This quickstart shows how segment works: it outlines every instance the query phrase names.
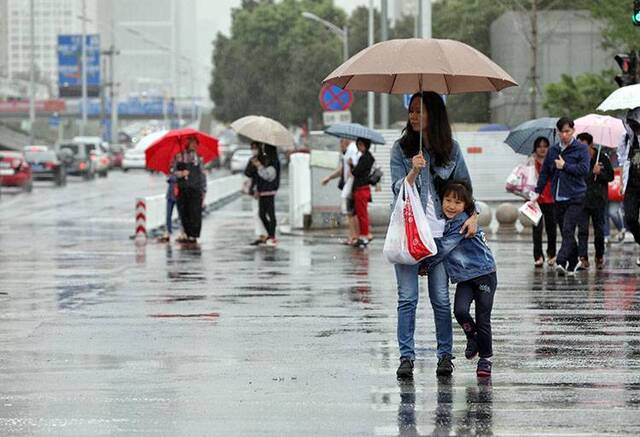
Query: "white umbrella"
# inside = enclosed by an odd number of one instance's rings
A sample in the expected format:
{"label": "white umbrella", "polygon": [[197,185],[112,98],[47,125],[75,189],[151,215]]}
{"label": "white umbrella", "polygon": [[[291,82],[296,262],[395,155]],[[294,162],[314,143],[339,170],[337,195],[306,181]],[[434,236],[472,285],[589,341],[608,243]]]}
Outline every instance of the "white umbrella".
{"label": "white umbrella", "polygon": [[294,148],[293,136],[282,124],[270,118],[262,116],[249,115],[241,118],[231,123],[231,128],[238,134],[246,137],[254,141],[278,147],[287,148]]}
{"label": "white umbrella", "polygon": [[611,93],[597,108],[597,110],[602,111],[620,110],[627,109],[632,109],[640,106],[640,84],[634,84],[636,85],[631,85],[620,88]]}

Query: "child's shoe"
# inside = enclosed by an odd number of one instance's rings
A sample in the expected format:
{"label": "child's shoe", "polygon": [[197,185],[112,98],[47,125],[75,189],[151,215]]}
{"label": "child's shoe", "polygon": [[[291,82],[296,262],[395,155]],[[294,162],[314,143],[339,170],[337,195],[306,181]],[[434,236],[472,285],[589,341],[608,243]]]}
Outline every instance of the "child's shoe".
{"label": "child's shoe", "polygon": [[485,378],[491,376],[492,366],[492,362],[489,360],[485,358],[480,358],[477,365],[477,369],[476,371],[477,377]]}

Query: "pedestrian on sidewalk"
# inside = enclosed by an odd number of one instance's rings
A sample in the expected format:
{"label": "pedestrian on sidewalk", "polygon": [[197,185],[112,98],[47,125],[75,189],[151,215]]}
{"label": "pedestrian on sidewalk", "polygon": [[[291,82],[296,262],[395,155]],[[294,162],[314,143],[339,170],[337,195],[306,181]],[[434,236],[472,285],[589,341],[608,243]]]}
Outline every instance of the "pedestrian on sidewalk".
{"label": "pedestrian on sidewalk", "polygon": [[171,165],[172,173],[176,176],[178,189],[177,204],[181,222],[186,236],[186,242],[191,243],[196,243],[201,231],[202,213],[207,186],[206,177],[202,167],[202,163],[196,151],[198,145],[198,141],[196,137],[190,137],[187,141],[187,147],[180,152],[175,156]]}
{"label": "pedestrian on sidewalk", "polygon": [[160,239],[161,242],[170,242],[172,234],[173,226],[172,219],[174,207],[176,206],[177,179],[175,174],[170,174],[166,181],[168,185],[166,195],[166,220],[165,224],[166,230],[165,234]]}
{"label": "pedestrian on sidewalk", "polygon": [[577,140],[588,148],[590,159],[590,170],[586,179],[587,183],[587,188],[582,219],[578,226],[578,248],[579,262],[575,270],[588,270],[590,266],[588,256],[589,223],[591,220],[594,231],[594,242],[596,262],[596,267],[599,271],[604,268],[604,252],[605,248],[604,235],[604,224],[607,214],[608,183],[613,180],[613,169],[608,158],[593,142],[593,137],[588,133],[584,132],[577,135]]}
{"label": "pedestrian on sidewalk", "polygon": [[621,194],[622,180],[622,169],[619,162],[616,149],[610,149],[607,154],[614,171],[614,180],[608,184],[607,209],[607,213],[605,219],[604,232],[605,242],[606,246],[611,244],[611,221],[616,228],[617,232],[615,240],[618,244],[624,242],[626,231],[624,222],[623,205],[623,195]]}
{"label": "pedestrian on sidewalk", "polygon": [[280,165],[277,150],[274,146],[256,143],[255,147],[258,147],[259,151],[258,156],[251,158],[250,162],[255,166],[257,175],[256,186],[256,192],[258,197],[259,207],[259,214],[262,221],[267,232],[267,238],[264,243],[266,246],[276,246],[276,231],[275,196],[279,187],[280,181]]}
{"label": "pedestrian on sidewalk", "polygon": [[[449,180],[464,180],[471,186],[470,176],[460,146],[453,139],[445,105],[440,95],[433,92],[414,93],[410,101],[407,124],[400,139],[392,147],[390,160],[392,188],[396,202],[400,188],[406,182],[416,186],[433,236],[437,239],[442,237],[445,226],[445,216],[442,210],[439,189]],[[419,292],[419,265],[394,264],[398,293],[398,312],[397,333],[400,355],[400,364],[397,371],[398,378],[412,378],[415,356],[415,323]],[[452,351],[453,339],[451,309],[448,284],[449,278],[444,266],[441,262],[430,271],[428,278],[428,291],[434,315],[438,360],[436,375],[447,376],[453,374]],[[477,214],[471,214],[460,230],[469,238],[474,237],[477,229]]]}
{"label": "pedestrian on sidewalk", "polygon": [[357,242],[359,229],[355,213],[353,197],[353,176],[351,173],[351,168],[348,162],[351,161],[355,167],[360,157],[360,153],[355,143],[349,139],[341,138],[340,143],[341,158],[338,168],[333,172],[324,178],[320,183],[324,186],[333,179],[340,178],[337,186],[341,193],[341,212],[346,218],[349,232],[348,238],[344,243],[351,246]]}
{"label": "pedestrian on sidewalk", "polygon": [[[427,267],[429,272],[442,262],[451,282],[457,284],[454,303],[454,315],[465,333],[467,340],[465,355],[466,359],[472,359],[479,354],[476,373],[478,377],[491,377],[492,365],[491,359],[493,355],[492,347],[491,314],[497,284],[496,263],[488,246],[483,232],[479,228],[474,238],[466,239],[461,231],[463,225],[475,211],[474,203],[470,188],[465,181],[451,181],[444,187],[442,197],[442,209],[447,219],[442,237],[435,240],[438,250],[436,255],[426,258],[423,262]],[[471,302],[475,302],[475,320],[470,314]]]}
{"label": "pedestrian on sidewalk", "polygon": [[574,120],[563,116],[558,121],[556,125],[559,135],[560,141],[552,146],[545,157],[535,191],[531,193],[531,200],[536,201],[550,179],[552,183],[552,192],[554,196],[556,220],[560,225],[562,234],[562,243],[556,259],[556,269],[560,275],[573,274],[578,263],[578,247],[575,235],[576,228],[581,219],[586,191],[586,178],[589,171],[589,155],[586,147],[574,138]]}
{"label": "pedestrian on sidewalk", "polygon": [[[543,230],[546,232],[547,242],[547,262],[549,266],[554,266],[556,257],[557,224],[555,219],[554,200],[551,191],[551,180],[548,180],[537,201],[540,207],[542,214],[542,218],[537,226],[533,226],[533,240],[534,264],[537,269],[543,267],[545,259],[543,253],[543,246],[542,242]],[[539,177],[544,160],[550,146],[549,141],[545,136],[540,136],[534,141],[533,150],[530,160],[527,164],[535,167],[537,176]]]}
{"label": "pedestrian on sidewalk", "polygon": [[[640,106],[627,112],[626,123],[627,132],[618,148],[618,159],[623,169],[622,176],[622,192],[624,195],[623,206],[624,204],[624,216],[626,228],[633,236],[636,243],[640,245],[640,225],[639,221],[640,209],[640,146],[638,138],[640,134]],[[636,260],[636,264],[640,267],[640,256]]]}
{"label": "pedestrian on sidewalk", "polygon": [[[248,178],[243,189],[244,192],[254,198],[252,209],[255,212],[254,221],[255,219],[256,239],[249,245],[256,246],[265,244],[268,236],[259,214],[259,197],[257,192],[258,176],[257,169],[252,160],[249,160],[243,174]],[[260,150],[258,143],[253,142],[251,145],[252,158],[258,157]]]}
{"label": "pedestrian on sidewalk", "polygon": [[359,235],[357,240],[354,244],[355,247],[364,248],[368,245],[371,234],[370,231],[368,209],[368,204],[371,200],[370,180],[370,176],[375,160],[370,151],[371,141],[363,138],[356,139],[356,145],[360,155],[356,165],[350,157],[348,162],[354,179],[353,184],[353,196],[354,209],[357,220],[359,231]]}

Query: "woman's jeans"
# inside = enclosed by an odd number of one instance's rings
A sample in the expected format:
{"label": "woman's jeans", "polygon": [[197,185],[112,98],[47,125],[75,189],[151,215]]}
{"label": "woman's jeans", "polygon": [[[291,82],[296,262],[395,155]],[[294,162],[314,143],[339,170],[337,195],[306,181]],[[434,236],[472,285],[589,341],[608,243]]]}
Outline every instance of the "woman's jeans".
{"label": "woman's jeans", "polygon": [[[419,277],[418,273],[419,265],[408,265],[394,264],[398,288],[398,315],[397,334],[401,358],[415,359],[415,344],[414,339],[416,312],[419,294]],[[436,331],[437,349],[438,359],[445,354],[452,354],[452,322],[451,307],[449,295],[448,277],[443,263],[439,263],[429,270],[428,283],[429,296],[433,310]]]}
{"label": "woman's jeans", "polygon": [[167,232],[170,236],[172,233],[172,217],[174,206],[176,205],[176,201],[170,198],[167,198],[166,211],[166,226]]}

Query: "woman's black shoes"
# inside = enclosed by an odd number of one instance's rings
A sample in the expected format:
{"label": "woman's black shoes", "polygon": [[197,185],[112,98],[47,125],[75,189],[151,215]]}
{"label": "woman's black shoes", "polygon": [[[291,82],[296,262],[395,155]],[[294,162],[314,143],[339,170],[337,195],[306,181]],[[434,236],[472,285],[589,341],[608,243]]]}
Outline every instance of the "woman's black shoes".
{"label": "woman's black shoes", "polygon": [[413,378],[414,361],[408,358],[401,358],[399,366],[396,373],[398,378],[403,379],[408,379]]}
{"label": "woman's black shoes", "polygon": [[454,366],[452,361],[453,357],[449,354],[444,354],[439,358],[436,371],[436,376],[452,376]]}

